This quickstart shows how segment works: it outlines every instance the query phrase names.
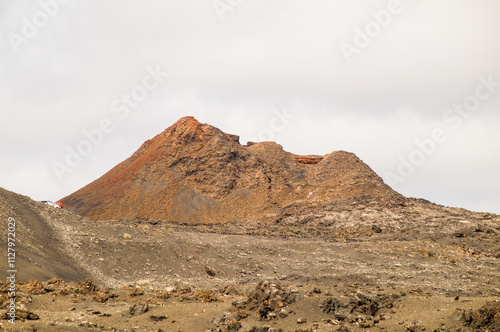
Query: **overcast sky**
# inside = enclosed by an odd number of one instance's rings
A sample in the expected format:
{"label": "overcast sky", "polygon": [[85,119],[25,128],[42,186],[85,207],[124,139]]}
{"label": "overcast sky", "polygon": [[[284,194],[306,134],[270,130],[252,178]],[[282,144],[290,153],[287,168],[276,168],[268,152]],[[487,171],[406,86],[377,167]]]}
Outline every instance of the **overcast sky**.
{"label": "overcast sky", "polygon": [[294,154],[326,154],[339,149],[354,152],[396,190],[407,196],[425,198],[440,204],[485,212],[500,212],[500,2],[493,0],[403,0],[399,1],[333,0],[202,0],[177,1],[39,0],[0,1],[0,186],[36,199],[57,200],[88,184],[131,155],[144,141],[153,137],[183,116],[192,115],[229,133],[240,135],[243,145],[246,141],[274,140]]}

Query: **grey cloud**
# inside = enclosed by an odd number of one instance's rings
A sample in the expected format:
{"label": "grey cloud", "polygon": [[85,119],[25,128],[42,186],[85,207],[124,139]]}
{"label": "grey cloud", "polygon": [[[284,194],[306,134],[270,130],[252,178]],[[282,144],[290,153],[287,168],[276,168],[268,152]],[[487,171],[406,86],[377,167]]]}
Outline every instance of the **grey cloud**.
{"label": "grey cloud", "polygon": [[[500,44],[500,24],[496,17],[500,3],[489,1],[401,1],[403,10],[348,64],[339,46],[342,42],[353,43],[356,27],[363,28],[373,17],[371,12],[387,9],[388,1],[313,1],[243,1],[220,20],[210,1],[92,1],[62,4],[57,14],[16,54],[5,33],[21,31],[24,17],[31,18],[41,7],[30,0],[0,5],[2,36],[0,43],[0,104],[5,120],[0,123],[0,153],[6,157],[0,167],[0,185],[40,199],[50,196],[55,199],[68,194],[94,179],[131,154],[144,140],[153,136],[184,115],[193,114],[199,119],[246,138],[258,136],[278,110],[286,108],[297,117],[273,136],[286,149],[298,153],[327,153],[335,149],[346,149],[358,154],[381,175],[397,168],[399,155],[406,156],[415,148],[414,140],[427,138],[435,127],[445,127],[450,137],[414,174],[394,187],[407,195],[432,198],[438,202],[474,209],[499,212],[498,184],[493,181],[500,162],[491,151],[497,150],[500,137],[493,123],[499,123],[500,89],[455,131],[442,119],[445,111],[474,92],[479,76],[493,75],[500,82]],[[110,117],[117,128],[60,184],[50,166],[52,162],[64,160],[66,147],[76,145],[84,137],[82,132],[96,127],[102,119]],[[158,65],[172,75],[122,122],[111,110],[112,102],[141,82],[146,67]],[[26,186],[26,178],[41,186]]]}

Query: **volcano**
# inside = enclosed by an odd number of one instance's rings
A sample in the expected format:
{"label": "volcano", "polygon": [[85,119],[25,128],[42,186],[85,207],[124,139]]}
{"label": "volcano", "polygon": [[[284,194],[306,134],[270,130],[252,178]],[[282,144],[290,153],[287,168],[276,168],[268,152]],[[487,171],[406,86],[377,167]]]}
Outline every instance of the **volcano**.
{"label": "volcano", "polygon": [[273,142],[250,143],[246,145],[239,144],[239,136],[224,133],[211,125],[199,123],[194,117],[183,117],[163,132],[145,143],[130,157],[93,182],[61,200],[65,207],[79,214],[95,220],[136,219],[155,219],[185,223],[215,223],[233,221],[271,221],[280,218],[287,207],[293,206],[297,208],[331,203],[360,197],[385,201],[404,200],[403,196],[393,190],[368,166],[352,153],[338,150],[323,156],[312,155],[300,156],[284,151],[282,146]]}

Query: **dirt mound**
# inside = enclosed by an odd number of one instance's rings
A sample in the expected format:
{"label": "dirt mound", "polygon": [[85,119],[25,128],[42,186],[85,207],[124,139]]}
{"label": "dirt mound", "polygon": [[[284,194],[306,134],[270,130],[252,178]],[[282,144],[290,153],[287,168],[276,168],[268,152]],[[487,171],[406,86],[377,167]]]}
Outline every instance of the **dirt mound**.
{"label": "dirt mound", "polygon": [[200,123],[192,117],[184,117],[160,134],[144,143],[132,156],[95,181],[62,200],[66,207],[95,220],[111,220],[123,218],[144,218],[193,223],[220,222],[236,220],[275,220],[280,216],[284,207],[291,205],[305,206],[315,202],[329,202],[364,196],[389,199],[402,197],[385,184],[372,170],[352,153],[337,151],[324,156],[298,156],[287,152],[279,145],[273,142],[241,145],[238,136],[227,134],[212,126]]}

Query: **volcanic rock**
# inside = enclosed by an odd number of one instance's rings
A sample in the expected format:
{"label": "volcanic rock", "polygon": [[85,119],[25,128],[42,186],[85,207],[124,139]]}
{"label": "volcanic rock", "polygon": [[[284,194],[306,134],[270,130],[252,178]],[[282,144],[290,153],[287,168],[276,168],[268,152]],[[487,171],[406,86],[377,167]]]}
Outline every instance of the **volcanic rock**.
{"label": "volcanic rock", "polygon": [[238,136],[227,134],[212,126],[200,123],[192,117],[184,117],[152,139],[147,141],[130,157],[93,182],[61,200],[66,208],[95,220],[138,219],[155,219],[185,223],[208,223],[234,221],[257,221],[276,220],[287,205],[306,206],[312,203],[323,203],[367,196],[377,199],[393,200],[404,199],[401,195],[392,190],[374,171],[353,154],[345,151],[336,151],[324,156],[300,156],[284,151],[282,146],[273,142],[264,142],[248,145],[240,145]]}

